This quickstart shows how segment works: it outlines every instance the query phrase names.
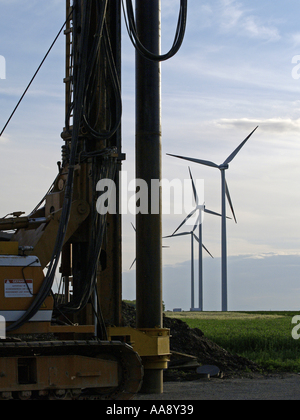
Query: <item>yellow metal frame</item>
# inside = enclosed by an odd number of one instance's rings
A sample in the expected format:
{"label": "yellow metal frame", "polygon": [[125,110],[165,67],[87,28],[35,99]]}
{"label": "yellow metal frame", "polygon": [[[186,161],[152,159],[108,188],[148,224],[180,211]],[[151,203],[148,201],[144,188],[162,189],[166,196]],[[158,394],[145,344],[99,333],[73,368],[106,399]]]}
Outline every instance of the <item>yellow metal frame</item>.
{"label": "yellow metal frame", "polygon": [[[0,368],[2,375],[0,386],[0,392],[12,392],[16,391],[21,392],[30,391],[47,391],[63,389],[79,390],[83,388],[87,388],[118,387],[118,362],[105,359],[88,357],[76,355],[50,356],[34,356],[30,357],[4,357],[0,358]],[[25,367],[32,372],[24,372],[32,378],[22,385],[18,377],[21,371],[20,364],[24,364]]]}
{"label": "yellow metal frame", "polygon": [[161,329],[157,328],[151,329],[136,329],[129,327],[108,327],[108,338],[110,341],[117,340],[125,341],[132,346],[142,359],[143,365],[145,369],[167,369],[170,358],[170,329]]}
{"label": "yellow metal frame", "polygon": [[18,242],[0,242],[0,255],[18,255],[18,250],[19,245]]}

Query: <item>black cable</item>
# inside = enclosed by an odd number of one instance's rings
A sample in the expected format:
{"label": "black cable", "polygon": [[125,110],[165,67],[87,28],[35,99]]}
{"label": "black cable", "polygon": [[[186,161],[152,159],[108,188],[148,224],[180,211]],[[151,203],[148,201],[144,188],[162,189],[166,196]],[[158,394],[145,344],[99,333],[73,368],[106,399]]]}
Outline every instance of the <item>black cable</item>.
{"label": "black cable", "polygon": [[61,217],[53,253],[46,276],[35,299],[23,316],[18,320],[7,327],[7,331],[12,331],[20,327],[28,321],[36,314],[51,291],[60,255],[63,245],[69,220],[72,201],[73,183],[76,155],[80,128],[80,124],[82,116],[82,106],[85,86],[84,83],[86,71],[87,56],[87,47],[88,33],[91,15],[91,2],[86,2],[83,11],[83,18],[82,33],[80,49],[82,53],[80,57],[80,65],[78,66],[75,85],[76,89],[75,95],[76,97],[74,109],[74,120],[70,156],[69,168]]}
{"label": "black cable", "polygon": [[[101,308],[99,300],[99,297],[97,288],[95,288],[96,301],[97,305],[97,311],[96,315],[98,324],[97,326],[97,332],[98,338],[108,341],[108,333],[106,327],[105,322]],[[99,330],[101,331],[98,332],[98,329]]]}
{"label": "black cable", "polygon": [[[73,74],[74,96],[74,102],[72,106],[73,114],[73,121],[72,138],[70,146],[70,153],[68,167],[68,177],[66,183],[63,206],[56,240],[53,252],[48,268],[46,276],[33,302],[23,316],[18,320],[7,327],[7,331],[12,331],[19,328],[28,321],[36,314],[47,297],[50,295],[53,284],[55,274],[64,242],[65,237],[71,211],[75,165],[78,158],[77,148],[83,116],[83,107],[91,70],[88,64],[90,60],[94,60],[99,51],[103,29],[105,26],[105,18],[106,8],[108,0],[106,0],[103,8],[99,11],[101,18],[98,28],[99,39],[97,40],[98,44],[94,51],[94,57],[88,57],[89,30],[91,21],[91,6],[92,2],[83,3],[82,12],[82,21],[79,44],[79,51],[78,60],[74,66]],[[98,215],[95,209],[94,221],[91,227],[94,231],[93,241],[89,244],[89,259],[88,270],[85,276],[82,289],[78,298],[69,303],[56,308],[58,314],[78,311],[87,304],[96,287],[97,275],[97,269],[106,227],[106,215]],[[107,157],[100,156],[103,161],[101,167],[102,175],[106,178],[114,179],[116,167],[116,159]],[[73,11],[77,4],[81,4],[74,1]],[[110,51],[109,50],[106,39],[106,52]],[[92,159],[100,159],[96,154]]]}
{"label": "black cable", "polygon": [[[78,312],[88,303],[96,288],[97,274],[98,265],[106,228],[106,215],[100,215],[94,209],[94,214],[92,218],[90,237],[91,239],[89,245],[87,264],[87,272],[83,272],[83,278],[76,282],[81,285],[80,292],[74,297],[72,301],[66,304],[59,305],[57,309],[65,314]],[[116,171],[116,158],[111,159],[107,158],[101,165],[101,176],[95,176],[95,183],[101,179],[110,179],[114,180]],[[96,168],[100,166],[95,164],[93,174],[96,174]],[[56,307],[54,310],[54,314],[56,317]],[[93,191],[96,191],[96,184],[93,189]],[[74,280],[74,272],[73,274],[73,282]]]}
{"label": "black cable", "polygon": [[176,32],[174,41],[172,46],[169,52],[165,54],[161,55],[154,54],[147,49],[142,43],[139,38],[134,15],[132,0],[126,0],[127,18],[126,17],[126,13],[124,5],[124,0],[122,0],[123,7],[126,26],[131,41],[138,52],[147,59],[153,61],[165,61],[169,59],[175,55],[179,50],[181,46],[184,39],[186,29],[187,19],[187,13],[188,5],[187,0],[180,0],[180,9]]}
{"label": "black cable", "polygon": [[46,199],[46,198],[52,189],[55,184],[55,183],[57,179],[60,175],[61,174],[58,174],[55,179],[52,183],[47,192],[44,196],[31,212],[30,211],[29,217],[33,215],[40,207],[42,204]]}
{"label": "black cable", "polygon": [[[97,26],[94,34],[88,58],[86,80],[86,87],[83,106],[83,122],[87,132],[86,139],[94,138],[99,140],[106,140],[111,138],[119,128],[121,123],[122,107],[120,82],[118,76],[111,45],[107,23],[105,18],[108,4],[108,0],[104,0],[96,2],[96,18]],[[100,112],[95,111],[95,103],[99,103],[99,73],[95,70],[106,62],[108,71],[102,73],[106,76],[105,85],[111,84],[114,98],[114,102],[111,108],[115,110],[114,115],[111,114],[111,120],[104,129],[99,128],[98,120],[91,122],[92,118],[96,115],[99,119]],[[69,101],[70,104],[66,114],[66,120],[65,124],[67,131],[69,131],[70,121],[74,107],[74,103],[70,96]],[[77,65],[74,55],[76,51],[72,50],[71,55],[71,62],[73,66],[73,72]],[[113,98],[108,97],[108,103],[112,102]],[[74,36],[75,38],[79,35],[75,31]],[[72,44],[76,45],[76,38]],[[76,27],[76,21],[73,26]],[[71,80],[74,79],[71,75]]]}
{"label": "black cable", "polygon": [[24,282],[24,283],[26,286],[28,291],[31,296],[35,296],[37,294],[33,294],[30,289],[27,283],[27,282],[24,271],[25,269],[36,263],[39,263],[39,260],[37,259],[31,262],[31,263],[24,267],[22,267],[22,274]]}
{"label": "black cable", "polygon": [[71,16],[73,12],[73,8],[54,40],[43,59],[35,73],[29,83],[22,95],[10,116],[3,128],[0,134],[0,138],[2,136],[13,116],[17,110],[23,99],[30,87],[36,77],[38,73],[45,61],[59,37],[65,26],[71,17]]}
{"label": "black cable", "polygon": [[[120,84],[110,41],[107,25],[102,8],[98,12],[98,20],[100,23],[103,18],[103,24],[98,27],[94,38],[94,42],[91,51],[88,67],[90,71],[88,78],[84,103],[83,119],[89,134],[93,137],[97,139],[107,140],[113,136],[119,128],[121,122],[122,110],[121,91]],[[111,83],[115,102],[114,101],[115,116],[111,118],[110,126],[104,130],[96,129],[97,121],[92,127],[90,120],[90,111],[94,109],[94,102],[98,99],[96,95],[99,96],[98,89],[98,74],[94,71],[97,66],[99,67],[99,63],[102,49],[104,50],[104,56],[108,65],[108,74],[110,78],[106,84]],[[104,6],[106,10],[107,1]],[[109,102],[113,99],[109,98]],[[99,112],[95,114],[99,116]]]}

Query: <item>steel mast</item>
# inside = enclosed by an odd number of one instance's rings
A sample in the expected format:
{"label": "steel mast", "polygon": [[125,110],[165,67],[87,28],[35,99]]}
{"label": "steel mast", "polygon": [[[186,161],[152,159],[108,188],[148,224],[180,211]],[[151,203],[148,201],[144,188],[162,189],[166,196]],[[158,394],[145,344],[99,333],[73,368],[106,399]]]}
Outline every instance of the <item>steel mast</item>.
{"label": "steel mast", "polygon": [[[137,50],[136,55],[136,179],[146,180],[148,187],[148,214],[136,214],[136,264],[137,328],[162,328],[162,232],[161,197],[159,197],[159,209],[158,214],[151,214],[151,206],[153,197],[151,197],[151,179],[161,180],[161,67],[160,62],[151,61],[145,58]],[[160,33],[161,13],[160,0],[136,0],[136,23],[139,39],[148,50],[158,55],[160,51]],[[145,392],[162,393],[163,373],[161,369],[146,370],[143,387]]]}

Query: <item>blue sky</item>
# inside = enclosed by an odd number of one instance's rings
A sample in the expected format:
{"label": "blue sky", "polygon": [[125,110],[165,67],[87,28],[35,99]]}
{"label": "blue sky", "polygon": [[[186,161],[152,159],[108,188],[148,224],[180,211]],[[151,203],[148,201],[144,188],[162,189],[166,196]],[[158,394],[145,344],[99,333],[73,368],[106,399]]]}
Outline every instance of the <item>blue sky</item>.
{"label": "blue sky", "polygon": [[[299,191],[300,171],[300,81],[293,78],[293,57],[300,54],[299,2],[292,0],[279,1],[189,0],[188,20],[186,38],[178,55],[162,65],[162,82],[163,176],[168,179],[188,179],[187,163],[167,156],[166,153],[176,154],[210,160],[221,163],[258,124],[259,129],[233,161],[227,173],[227,179],[238,221],[237,225],[232,222],[228,223],[228,255],[236,262],[238,257],[243,262],[246,255],[266,262],[269,268],[270,256],[290,258],[300,255]],[[47,190],[57,172],[56,162],[60,160],[61,134],[64,123],[64,38],[62,35],[0,141],[0,215],[19,210],[30,212]],[[65,19],[65,5],[63,0],[34,1],[0,0],[0,54],[6,58],[6,80],[0,80],[0,127],[4,124]],[[123,150],[127,157],[124,167],[130,179],[134,178],[134,51],[123,26]],[[177,267],[178,286],[182,277],[180,267],[191,260],[188,238],[167,241],[168,248],[163,250],[164,284],[168,285],[170,280],[169,267]],[[134,234],[130,222],[134,222],[134,216],[127,215],[123,223],[124,298],[133,298],[134,270],[127,273],[135,254]],[[191,164],[193,177],[204,180],[206,206],[220,212],[220,174],[212,168]],[[172,43],[177,21],[179,1],[162,0],[162,51],[168,50]],[[216,258],[211,272],[219,269],[220,245],[220,221],[206,216],[204,223],[204,243]],[[163,235],[170,235],[184,218],[176,215],[163,217]],[[290,263],[286,260],[285,280],[286,289],[291,291],[291,303],[299,290],[294,289],[294,271],[290,272]],[[281,307],[281,288],[283,279],[277,277],[272,295],[274,309]],[[253,290],[263,267],[253,264]],[[244,306],[262,309],[262,301],[258,306],[254,290],[251,300]],[[218,310],[218,304],[207,294],[207,307]],[[251,285],[251,265],[247,264],[244,271]],[[270,269],[263,272],[267,283],[274,274]],[[189,289],[185,281],[178,295]],[[216,295],[220,294],[217,283],[212,290]]]}

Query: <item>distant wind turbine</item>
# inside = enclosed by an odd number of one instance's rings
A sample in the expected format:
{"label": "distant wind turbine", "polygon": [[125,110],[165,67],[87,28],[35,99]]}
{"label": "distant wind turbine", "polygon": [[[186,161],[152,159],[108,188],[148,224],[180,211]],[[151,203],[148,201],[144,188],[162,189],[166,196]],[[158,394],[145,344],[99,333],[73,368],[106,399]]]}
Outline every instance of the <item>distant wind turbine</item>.
{"label": "distant wind turbine", "polygon": [[198,292],[199,296],[199,303],[198,307],[200,311],[203,311],[203,247],[209,255],[213,258],[212,254],[211,254],[203,244],[202,237],[203,237],[202,232],[202,224],[203,220],[202,216],[202,212],[213,215],[221,217],[221,214],[215,212],[207,209],[204,204],[199,206],[199,200],[197,192],[195,185],[190,168],[188,168],[192,185],[193,192],[194,198],[196,204],[196,208],[190,213],[178,227],[175,231],[173,235],[198,211],[199,213],[195,227],[199,224],[199,228],[198,239],[195,234],[195,238],[199,244],[199,251],[198,262],[199,268],[198,272],[199,282]]}
{"label": "distant wind turbine", "polygon": [[199,210],[199,214],[195,225],[195,229],[198,223],[199,227],[199,238],[195,234],[195,238],[199,244],[199,255],[198,260],[199,268],[198,272],[199,280],[199,286],[198,290],[199,296],[199,307],[200,311],[203,311],[203,249],[205,249],[208,254],[213,258],[212,254],[211,254],[203,244],[202,239],[202,211],[209,214],[215,215],[221,217],[221,214],[214,212],[210,210],[206,209],[205,205],[199,205],[199,200],[193,178],[191,172],[190,167],[189,170],[190,178],[192,183],[193,193],[196,205],[196,207],[184,220],[178,227],[175,231],[174,234],[186,223],[188,219],[194,215]]}
{"label": "distant wind turbine", "polygon": [[[212,254],[208,250],[202,243],[202,234],[201,236],[201,240],[196,236],[195,231],[197,227],[199,218],[202,215],[199,215],[195,224],[192,231],[185,232],[177,234],[176,233],[185,222],[202,206],[197,206],[178,227],[172,235],[163,238],[170,238],[191,235],[191,310],[195,309],[195,301],[194,290],[195,286],[194,277],[194,238],[199,244],[199,258],[200,256],[200,247],[201,249],[201,258],[202,256],[202,248],[204,248],[207,253],[213,258]],[[202,289],[203,287],[201,282],[201,291],[199,291],[199,309],[200,307],[200,302],[202,301]],[[199,233],[201,233],[201,225],[199,225]],[[200,300],[200,293],[201,295],[201,301]],[[200,262],[199,267],[200,269]],[[201,209],[200,212],[201,214]]]}
{"label": "distant wind turbine", "polygon": [[194,288],[194,238],[196,238],[196,234],[195,236],[194,231],[196,228],[196,224],[193,230],[189,232],[185,232],[177,234],[169,235],[171,236],[167,236],[164,238],[170,238],[174,237],[185,236],[190,235],[191,237],[191,310],[195,307]]}
{"label": "distant wind turbine", "polygon": [[227,250],[226,227],[226,197],[227,197],[235,222],[237,223],[226,179],[225,175],[225,171],[229,168],[229,164],[235,157],[241,149],[257,129],[258,125],[246,138],[221,165],[217,165],[215,162],[198,159],[185,157],[169,154],[167,155],[174,157],[190,161],[196,163],[215,168],[220,170],[221,174],[221,182],[222,212],[222,311],[226,312],[228,309],[227,284]]}

